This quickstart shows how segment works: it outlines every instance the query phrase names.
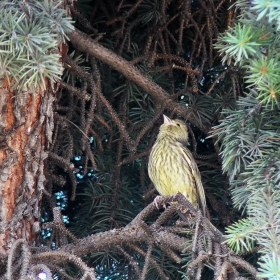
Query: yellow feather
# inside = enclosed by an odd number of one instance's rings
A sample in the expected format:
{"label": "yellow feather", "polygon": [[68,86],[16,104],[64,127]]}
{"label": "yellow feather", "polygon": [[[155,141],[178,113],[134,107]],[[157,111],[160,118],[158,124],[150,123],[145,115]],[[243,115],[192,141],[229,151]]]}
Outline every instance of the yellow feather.
{"label": "yellow feather", "polygon": [[190,151],[186,147],[188,139],[188,133],[187,128],[184,122],[180,120],[172,120],[164,115],[164,123],[162,124],[156,141],[152,148],[149,159],[148,168],[148,173],[158,192],[162,195],[172,195],[180,192],[196,207],[200,207],[204,216],[206,212],[206,203],[204,191],[201,180],[201,177],[197,165]]}

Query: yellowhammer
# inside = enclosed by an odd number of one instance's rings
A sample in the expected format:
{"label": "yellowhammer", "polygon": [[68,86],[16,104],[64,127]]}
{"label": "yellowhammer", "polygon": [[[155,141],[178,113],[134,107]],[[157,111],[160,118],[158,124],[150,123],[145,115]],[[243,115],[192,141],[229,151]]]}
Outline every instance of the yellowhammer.
{"label": "yellowhammer", "polygon": [[164,122],[160,127],[159,133],[156,141],[152,148],[149,159],[148,168],[148,173],[158,192],[162,195],[172,195],[180,192],[196,207],[200,207],[204,216],[206,211],[206,203],[204,190],[202,185],[201,178],[197,165],[190,151],[186,147],[188,139],[188,134],[187,127],[183,121],[179,120],[172,120],[163,114]]}

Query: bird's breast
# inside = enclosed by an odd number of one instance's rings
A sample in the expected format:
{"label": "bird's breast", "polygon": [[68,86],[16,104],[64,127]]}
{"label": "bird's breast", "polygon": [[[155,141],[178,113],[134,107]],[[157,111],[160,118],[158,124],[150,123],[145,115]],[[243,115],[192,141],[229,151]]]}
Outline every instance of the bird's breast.
{"label": "bird's breast", "polygon": [[192,173],[185,159],[186,156],[184,150],[184,146],[178,142],[162,141],[155,142],[150,155],[148,171],[149,171],[149,175],[156,188],[161,195],[168,195],[175,194],[179,192],[183,193],[192,203],[196,203],[196,192],[194,180]]}

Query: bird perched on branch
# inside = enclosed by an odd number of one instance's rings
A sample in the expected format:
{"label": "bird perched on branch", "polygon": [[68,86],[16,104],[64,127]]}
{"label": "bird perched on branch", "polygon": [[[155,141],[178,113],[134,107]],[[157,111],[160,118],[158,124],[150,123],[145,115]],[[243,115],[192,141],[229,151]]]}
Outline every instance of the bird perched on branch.
{"label": "bird perched on branch", "polygon": [[197,165],[190,151],[186,147],[188,139],[188,132],[186,124],[182,121],[177,119],[172,120],[163,114],[164,122],[160,127],[159,133],[157,139],[152,148],[149,159],[148,168],[149,177],[154,184],[158,192],[162,195],[172,195],[180,192],[196,207],[200,208],[204,217],[206,214],[206,202],[204,190],[202,185],[201,178]]}

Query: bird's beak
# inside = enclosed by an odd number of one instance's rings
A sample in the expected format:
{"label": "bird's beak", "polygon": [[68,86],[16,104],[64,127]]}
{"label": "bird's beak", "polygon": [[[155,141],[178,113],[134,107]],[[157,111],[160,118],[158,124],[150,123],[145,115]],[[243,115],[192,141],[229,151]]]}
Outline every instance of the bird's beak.
{"label": "bird's beak", "polygon": [[167,117],[167,116],[163,114],[164,122],[164,123],[169,124],[171,123],[171,119]]}

